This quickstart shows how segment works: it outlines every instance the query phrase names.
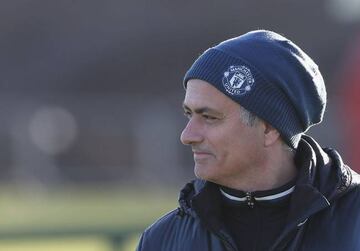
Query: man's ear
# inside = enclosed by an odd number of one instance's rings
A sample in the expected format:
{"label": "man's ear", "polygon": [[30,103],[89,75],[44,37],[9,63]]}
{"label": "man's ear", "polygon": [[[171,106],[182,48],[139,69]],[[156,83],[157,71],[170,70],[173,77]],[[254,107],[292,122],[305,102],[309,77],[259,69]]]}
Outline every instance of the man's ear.
{"label": "man's ear", "polygon": [[273,145],[280,137],[280,134],[277,129],[276,129],[269,124],[270,123],[264,122],[264,145],[265,147]]}

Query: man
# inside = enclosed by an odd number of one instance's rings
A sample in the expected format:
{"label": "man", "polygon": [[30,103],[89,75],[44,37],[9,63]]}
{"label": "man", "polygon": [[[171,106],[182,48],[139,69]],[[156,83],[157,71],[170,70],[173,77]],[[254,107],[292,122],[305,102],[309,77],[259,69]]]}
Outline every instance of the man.
{"label": "man", "polygon": [[143,233],[138,247],[139,251],[184,251],[295,250],[360,250],[360,212],[359,175],[346,166],[337,152],[328,148],[322,149],[315,140],[305,134],[309,127],[322,121],[326,103],[326,92],[324,82],[316,64],[297,46],[285,37],[270,31],[258,30],[223,42],[207,50],[198,58],[185,75],[184,82],[186,93],[183,105],[185,113],[189,120],[181,135],[181,142],[192,147],[194,157],[196,180],[186,185],[180,193],[179,208],[161,218]]}

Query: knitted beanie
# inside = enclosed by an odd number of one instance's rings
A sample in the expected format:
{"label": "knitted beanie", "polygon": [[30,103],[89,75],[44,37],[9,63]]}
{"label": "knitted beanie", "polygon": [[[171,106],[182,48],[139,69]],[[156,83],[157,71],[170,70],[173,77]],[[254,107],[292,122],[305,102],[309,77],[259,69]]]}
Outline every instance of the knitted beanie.
{"label": "knitted beanie", "polygon": [[323,78],[317,66],[310,57],[291,41],[275,32],[263,30],[257,30],[225,41],[205,51],[194,63],[186,73],[183,82],[186,90],[187,82],[191,79],[202,79],[213,86],[246,109],[276,128],[285,142],[296,150],[302,134],[309,129],[312,125],[321,123],[326,105],[326,91]]}

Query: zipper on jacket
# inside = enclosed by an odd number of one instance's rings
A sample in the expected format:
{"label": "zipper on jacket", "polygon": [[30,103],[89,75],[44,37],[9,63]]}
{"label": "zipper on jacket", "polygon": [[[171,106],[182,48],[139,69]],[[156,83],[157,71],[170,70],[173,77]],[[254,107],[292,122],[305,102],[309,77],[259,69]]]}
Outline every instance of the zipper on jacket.
{"label": "zipper on jacket", "polygon": [[252,208],[254,207],[254,200],[255,202],[254,196],[250,193],[252,192],[246,192],[246,202],[249,207]]}

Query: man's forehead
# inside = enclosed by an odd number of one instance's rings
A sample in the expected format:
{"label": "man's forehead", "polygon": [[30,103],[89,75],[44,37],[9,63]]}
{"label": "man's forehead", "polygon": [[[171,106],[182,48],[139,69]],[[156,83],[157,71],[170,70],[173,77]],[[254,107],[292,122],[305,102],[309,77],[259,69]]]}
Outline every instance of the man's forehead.
{"label": "man's forehead", "polygon": [[186,92],[183,104],[187,107],[191,109],[197,109],[206,108],[214,110],[220,110],[232,105],[238,106],[238,104],[233,101],[209,83],[202,80],[197,79],[193,79],[188,81]]}

